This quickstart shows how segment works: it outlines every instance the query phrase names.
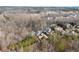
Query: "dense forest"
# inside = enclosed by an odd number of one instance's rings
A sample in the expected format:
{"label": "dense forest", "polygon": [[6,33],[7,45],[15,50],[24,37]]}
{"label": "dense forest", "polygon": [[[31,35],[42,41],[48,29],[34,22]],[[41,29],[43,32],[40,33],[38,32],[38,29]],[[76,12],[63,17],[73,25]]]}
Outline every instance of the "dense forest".
{"label": "dense forest", "polygon": [[5,52],[74,52],[72,51],[76,52],[79,51],[79,8],[77,7],[20,7],[22,6],[18,7],[19,6],[15,7],[16,6],[11,7],[7,6],[2,6],[4,7],[0,7],[0,51]]}

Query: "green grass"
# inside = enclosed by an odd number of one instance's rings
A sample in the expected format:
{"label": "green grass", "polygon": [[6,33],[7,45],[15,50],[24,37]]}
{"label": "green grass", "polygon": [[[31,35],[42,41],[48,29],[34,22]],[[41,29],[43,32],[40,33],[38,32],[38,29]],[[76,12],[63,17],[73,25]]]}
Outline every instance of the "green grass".
{"label": "green grass", "polygon": [[29,51],[29,46],[33,44],[34,42],[35,44],[36,38],[35,36],[29,36],[25,38],[21,41],[15,44],[9,45],[8,48],[12,50],[16,50],[18,47],[18,49],[22,49],[24,51]]}

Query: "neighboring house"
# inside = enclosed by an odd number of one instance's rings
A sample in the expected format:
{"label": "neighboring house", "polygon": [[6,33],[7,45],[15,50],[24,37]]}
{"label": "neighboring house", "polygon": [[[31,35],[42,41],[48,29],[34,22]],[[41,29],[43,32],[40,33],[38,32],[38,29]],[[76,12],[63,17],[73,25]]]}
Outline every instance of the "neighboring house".
{"label": "neighboring house", "polygon": [[69,24],[66,24],[67,29],[68,28],[71,28],[71,24],[67,23]]}
{"label": "neighboring house", "polygon": [[63,30],[63,28],[59,26],[57,26],[54,28],[55,30],[56,31],[62,32]]}

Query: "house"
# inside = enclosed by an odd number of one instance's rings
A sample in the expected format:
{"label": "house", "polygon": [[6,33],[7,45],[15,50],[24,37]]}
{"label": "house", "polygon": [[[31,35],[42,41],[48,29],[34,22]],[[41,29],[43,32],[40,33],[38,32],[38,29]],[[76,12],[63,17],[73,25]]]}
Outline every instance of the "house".
{"label": "house", "polygon": [[35,32],[35,35],[38,36],[43,32],[39,30],[40,31]]}
{"label": "house", "polygon": [[48,38],[47,35],[43,34],[45,33],[39,33],[41,34],[37,33],[40,35],[37,35],[37,37],[39,40],[43,39],[47,39]]}
{"label": "house", "polygon": [[47,27],[41,31],[36,32],[36,35],[40,41],[42,39],[47,39],[49,37],[47,35],[51,32],[51,28]]}
{"label": "house", "polygon": [[45,28],[44,28],[43,32],[46,36],[47,35],[52,31],[51,28],[47,27]]}

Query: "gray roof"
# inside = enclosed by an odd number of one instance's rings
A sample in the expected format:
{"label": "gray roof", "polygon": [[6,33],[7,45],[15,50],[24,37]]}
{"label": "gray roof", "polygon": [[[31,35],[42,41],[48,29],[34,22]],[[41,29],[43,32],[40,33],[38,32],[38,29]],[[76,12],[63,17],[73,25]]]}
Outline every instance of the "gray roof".
{"label": "gray roof", "polygon": [[42,32],[43,31],[38,31],[34,34],[37,36],[39,36]]}
{"label": "gray roof", "polygon": [[51,32],[51,28],[47,27],[42,31],[47,32],[49,32],[47,33]]}

